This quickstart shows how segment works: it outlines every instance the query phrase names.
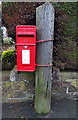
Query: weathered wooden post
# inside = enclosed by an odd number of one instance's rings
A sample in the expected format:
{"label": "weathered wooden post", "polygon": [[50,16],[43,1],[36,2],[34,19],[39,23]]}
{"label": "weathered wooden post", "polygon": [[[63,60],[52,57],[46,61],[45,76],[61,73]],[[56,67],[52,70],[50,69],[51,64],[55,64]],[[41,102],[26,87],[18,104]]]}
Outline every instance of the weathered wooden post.
{"label": "weathered wooden post", "polygon": [[36,61],[38,65],[37,68],[35,76],[35,109],[37,113],[42,114],[46,114],[50,112],[51,106],[51,94],[52,78],[52,61],[53,47],[53,43],[52,39],[53,41],[54,29],[54,9],[51,3],[46,2],[46,3],[40,6],[36,9],[36,18],[37,34],[37,41],[45,40],[41,42],[38,42],[37,45],[37,61]]}

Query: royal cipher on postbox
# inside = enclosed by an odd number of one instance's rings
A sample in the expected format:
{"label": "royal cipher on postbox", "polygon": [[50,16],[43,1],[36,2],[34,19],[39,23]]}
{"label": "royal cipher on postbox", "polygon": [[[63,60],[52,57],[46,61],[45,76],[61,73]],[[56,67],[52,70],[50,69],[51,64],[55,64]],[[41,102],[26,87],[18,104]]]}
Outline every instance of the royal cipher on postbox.
{"label": "royal cipher on postbox", "polygon": [[16,49],[17,63],[17,71],[26,71],[31,72],[35,71],[36,65],[36,26],[29,26],[23,25],[20,25],[16,26]]}

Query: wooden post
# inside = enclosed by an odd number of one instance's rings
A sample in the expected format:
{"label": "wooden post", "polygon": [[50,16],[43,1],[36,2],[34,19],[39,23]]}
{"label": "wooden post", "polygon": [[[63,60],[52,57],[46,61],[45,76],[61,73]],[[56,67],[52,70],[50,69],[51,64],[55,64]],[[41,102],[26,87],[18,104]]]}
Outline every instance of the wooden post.
{"label": "wooden post", "polygon": [[[40,6],[36,9],[36,18],[37,34],[37,41],[42,40],[48,40],[45,42],[43,42],[37,43],[37,59],[36,63],[41,65],[46,64],[44,65],[48,65],[52,64],[52,60],[53,48],[53,41],[47,41],[50,39],[53,39],[54,31],[54,9],[51,3],[46,2],[46,3]],[[43,67],[37,66],[35,76],[35,109],[37,113],[42,114],[46,114],[50,112],[51,106],[51,94],[52,78],[52,66],[47,66]]]}

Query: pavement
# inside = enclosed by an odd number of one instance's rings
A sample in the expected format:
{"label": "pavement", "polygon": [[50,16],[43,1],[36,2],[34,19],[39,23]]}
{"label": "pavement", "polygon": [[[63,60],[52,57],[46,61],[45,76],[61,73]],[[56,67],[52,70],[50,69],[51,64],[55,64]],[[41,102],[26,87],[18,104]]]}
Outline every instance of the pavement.
{"label": "pavement", "polygon": [[18,102],[13,102],[13,101],[5,103],[2,104],[2,118],[61,118],[59,119],[64,118],[71,118],[73,120],[78,117],[77,114],[77,100],[75,100],[65,97],[59,97],[55,95],[53,97],[52,95],[51,109],[50,113],[47,115],[38,115],[35,111],[34,106],[34,102],[31,100],[20,102],[16,101]]}
{"label": "pavement", "polygon": [[[10,119],[13,118],[13,120],[20,120],[20,118],[27,120],[28,118],[32,118],[32,120],[36,120],[40,118],[42,118],[41,120],[43,120],[43,118],[47,118],[51,118],[51,120],[57,120],[55,119],[63,120],[67,119],[74,120],[74,119],[78,120],[77,117],[78,119],[77,109],[78,111],[78,92],[77,94],[77,98],[76,100],[76,95],[75,84],[75,82],[77,86],[77,82],[73,81],[71,82],[73,83],[71,87],[69,87],[69,91],[67,92],[66,92],[68,85],[68,81],[70,82],[69,80],[64,82],[59,82],[58,84],[56,80],[52,90],[52,94],[51,109],[50,113],[46,115],[41,115],[37,114],[34,108],[34,100],[32,99],[30,100],[23,94],[24,92],[26,96],[26,91],[24,90],[29,90],[29,93],[33,93],[34,90],[33,89],[34,84],[33,81],[30,75],[30,78],[29,79],[29,74],[27,77],[23,78],[25,76],[22,77],[20,73],[20,79],[25,80],[20,83],[20,81],[15,82],[14,84],[9,82],[9,73],[8,73],[4,71],[3,74],[3,83],[7,83],[2,85],[4,88],[2,92],[3,93],[2,108],[2,120],[7,120],[8,117],[8,120],[12,120]],[[15,97],[14,98],[10,100],[11,94]],[[7,98],[8,95],[9,99],[8,101],[3,99],[6,98]],[[23,83],[25,83],[26,87],[25,88]],[[28,80],[30,79],[30,80],[28,83],[27,79]],[[20,90],[18,91],[16,93],[16,90]],[[78,85],[77,88],[76,86],[77,90],[78,90]],[[9,90],[8,88],[9,86]],[[7,86],[4,86],[5,85]],[[28,94],[28,91],[27,92]],[[53,93],[54,92],[56,93]]]}

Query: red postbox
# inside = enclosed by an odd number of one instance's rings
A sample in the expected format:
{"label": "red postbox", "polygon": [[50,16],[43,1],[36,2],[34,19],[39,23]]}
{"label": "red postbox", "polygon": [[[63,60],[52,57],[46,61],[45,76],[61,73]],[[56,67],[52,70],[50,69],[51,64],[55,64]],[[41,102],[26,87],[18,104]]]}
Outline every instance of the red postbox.
{"label": "red postbox", "polygon": [[17,60],[17,71],[26,71],[31,72],[35,71],[36,63],[36,26],[29,26],[23,25],[25,26],[21,25],[17,25],[19,26],[16,26],[16,46]]}

